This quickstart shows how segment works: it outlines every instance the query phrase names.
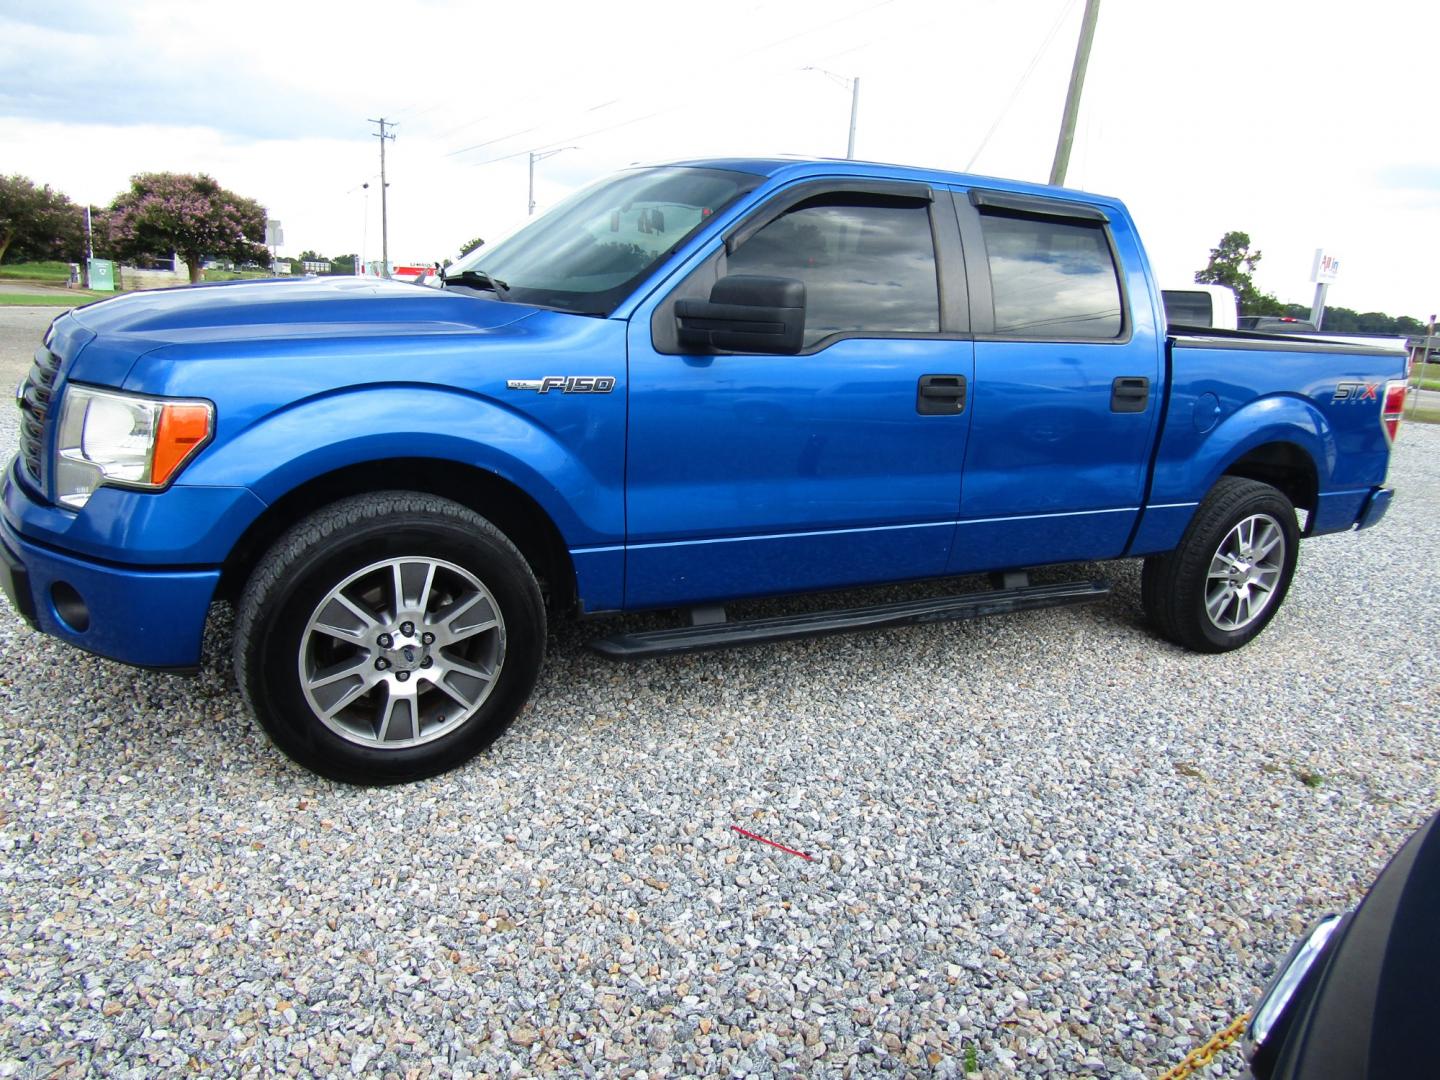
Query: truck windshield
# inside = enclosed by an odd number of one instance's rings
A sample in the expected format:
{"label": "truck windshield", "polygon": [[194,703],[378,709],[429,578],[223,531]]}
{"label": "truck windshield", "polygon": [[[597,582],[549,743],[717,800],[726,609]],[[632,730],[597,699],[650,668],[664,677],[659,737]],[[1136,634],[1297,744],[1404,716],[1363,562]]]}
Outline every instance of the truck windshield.
{"label": "truck windshield", "polygon": [[[484,279],[497,283],[503,299],[606,317],[666,257],[692,236],[713,215],[764,178],[741,172],[706,168],[668,167],[624,171],[581,191],[494,246],[478,248],[445,271],[450,287],[489,289]],[[467,281],[455,280],[473,270]]]}

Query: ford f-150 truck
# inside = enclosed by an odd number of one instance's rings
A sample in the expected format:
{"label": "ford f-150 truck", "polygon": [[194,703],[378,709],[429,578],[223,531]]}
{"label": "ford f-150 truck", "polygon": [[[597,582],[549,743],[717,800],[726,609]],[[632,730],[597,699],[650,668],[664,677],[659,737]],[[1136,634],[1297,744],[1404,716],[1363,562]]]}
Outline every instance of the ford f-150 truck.
{"label": "ford f-150 truck", "polygon": [[[630,656],[1092,600],[1104,582],[1029,584],[1027,567],[1144,556],[1143,605],[1162,636],[1213,653],[1245,645],[1277,612],[1295,569],[1299,538],[1375,524],[1391,499],[1383,483],[1404,396],[1400,354],[1232,332],[1168,337],[1159,289],[1125,206],[1110,197],[929,170],[837,161],[725,160],[631,169],[582,191],[510,237],[451,266],[441,289],[366,279],[240,282],[119,296],[57,318],[20,389],[20,453],[3,478],[3,583],[32,626],[104,657],[161,669],[195,669],[208,609],[220,597],[235,603],[234,657],[241,693],[273,741],[295,760],[333,779],[382,784],[432,775],[466,760],[496,737],[527,701],[541,665],[548,617],[688,608],[690,624],[598,640],[602,653]],[[741,598],[991,572],[996,587],[971,594],[727,622],[723,604]]]}

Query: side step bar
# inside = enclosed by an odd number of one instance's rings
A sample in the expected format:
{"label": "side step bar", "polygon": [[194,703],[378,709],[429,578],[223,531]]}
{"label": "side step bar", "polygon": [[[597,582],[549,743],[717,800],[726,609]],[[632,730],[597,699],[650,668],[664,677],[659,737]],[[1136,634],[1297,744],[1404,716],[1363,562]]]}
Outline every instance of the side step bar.
{"label": "side step bar", "polygon": [[1107,581],[1095,580],[1008,588],[915,601],[906,601],[813,613],[736,621],[706,622],[678,628],[615,635],[588,642],[590,649],[614,659],[635,660],[671,654],[770,642],[859,630],[932,622],[963,620],[989,615],[1099,601],[1110,595],[1111,587]]}

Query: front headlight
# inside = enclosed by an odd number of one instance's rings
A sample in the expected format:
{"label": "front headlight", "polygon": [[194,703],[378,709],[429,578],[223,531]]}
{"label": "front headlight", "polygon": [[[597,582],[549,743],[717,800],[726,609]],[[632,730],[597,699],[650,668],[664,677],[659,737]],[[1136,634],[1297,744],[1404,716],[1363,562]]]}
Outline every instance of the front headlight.
{"label": "front headlight", "polygon": [[161,489],[213,435],[214,409],[210,402],[201,400],[157,399],[73,385],[65,389],[58,434],[55,476],[56,497],[61,504],[76,510],[84,506],[98,485],[108,483],[145,489]]}

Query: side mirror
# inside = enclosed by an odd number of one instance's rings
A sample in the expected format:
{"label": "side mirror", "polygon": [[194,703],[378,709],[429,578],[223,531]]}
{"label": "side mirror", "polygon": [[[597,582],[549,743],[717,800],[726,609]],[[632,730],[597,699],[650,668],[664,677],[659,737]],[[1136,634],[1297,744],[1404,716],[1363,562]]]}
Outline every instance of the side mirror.
{"label": "side mirror", "polygon": [[681,298],[675,305],[679,340],[683,345],[708,352],[719,350],[741,352],[796,354],[803,348],[806,298],[804,283],[794,279],[752,275],[733,275],[721,278],[714,284],[709,301]]}

